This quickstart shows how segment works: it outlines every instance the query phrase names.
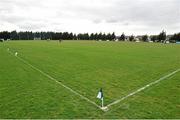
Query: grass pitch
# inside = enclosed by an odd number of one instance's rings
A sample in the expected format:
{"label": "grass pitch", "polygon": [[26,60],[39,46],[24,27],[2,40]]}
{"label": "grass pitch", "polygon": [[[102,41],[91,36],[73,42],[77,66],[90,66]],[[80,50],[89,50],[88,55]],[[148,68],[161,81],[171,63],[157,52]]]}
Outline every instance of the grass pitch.
{"label": "grass pitch", "polygon": [[143,43],[115,42],[76,41],[64,41],[61,43],[54,41],[49,42],[45,41],[9,41],[11,42],[0,43],[0,118],[112,118],[180,118],[179,112],[180,106],[180,84],[179,80],[180,76],[179,72],[155,85],[146,89],[143,91],[117,104],[110,107],[109,111],[105,112],[68,90],[21,61],[14,56],[8,53],[7,48],[9,48],[12,53],[18,52],[18,56],[22,58],[26,61],[82,95],[99,105],[100,105],[100,101],[96,98],[99,88],[103,87],[105,106],[150,83],[180,68],[180,46],[175,44]]}

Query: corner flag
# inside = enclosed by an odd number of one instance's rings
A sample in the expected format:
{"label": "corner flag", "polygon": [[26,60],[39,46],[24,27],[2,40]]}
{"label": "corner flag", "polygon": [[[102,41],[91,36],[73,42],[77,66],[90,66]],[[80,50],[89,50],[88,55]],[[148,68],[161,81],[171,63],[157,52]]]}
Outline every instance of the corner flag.
{"label": "corner flag", "polygon": [[101,100],[102,102],[102,108],[103,106],[103,93],[102,88],[101,88],[98,93],[97,98]]}
{"label": "corner flag", "polygon": [[15,56],[19,55],[17,54],[19,53],[15,52]]}

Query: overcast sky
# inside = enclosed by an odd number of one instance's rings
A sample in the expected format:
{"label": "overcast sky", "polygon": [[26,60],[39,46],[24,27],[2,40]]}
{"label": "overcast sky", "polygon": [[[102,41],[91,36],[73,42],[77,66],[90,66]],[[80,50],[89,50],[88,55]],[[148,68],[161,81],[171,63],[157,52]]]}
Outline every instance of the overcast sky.
{"label": "overcast sky", "polygon": [[10,30],[25,31],[25,30],[32,31],[52,31],[63,32],[65,31],[77,33],[94,32],[115,32],[118,36],[123,32],[128,35],[135,34],[133,35],[142,34],[157,34],[164,29],[169,34],[176,32],[180,32],[180,0],[0,0],[0,31],[5,30],[12,31]]}

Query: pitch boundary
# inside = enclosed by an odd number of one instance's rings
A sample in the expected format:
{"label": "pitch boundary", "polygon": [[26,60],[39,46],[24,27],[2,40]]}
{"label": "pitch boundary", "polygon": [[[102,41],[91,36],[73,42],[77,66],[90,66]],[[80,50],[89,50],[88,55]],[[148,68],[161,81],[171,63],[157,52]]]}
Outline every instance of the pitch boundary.
{"label": "pitch boundary", "polygon": [[[40,73],[46,77],[52,80],[53,80],[58,84],[62,86],[71,92],[80,97],[88,102],[101,109],[102,111],[101,106],[97,105],[97,104],[86,97],[77,92],[71,88],[67,86],[61,82],[60,82],[56,79],[48,74],[44,72],[38,68],[34,66],[22,58],[18,56],[15,56],[17,58],[24,63],[28,65],[32,68]],[[12,53],[14,52],[8,51],[10,54],[14,56],[15,55]]]}
{"label": "pitch boundary", "polygon": [[164,80],[169,77],[175,74],[180,71],[180,69],[178,69],[162,77],[155,81],[148,84],[144,86],[129,94],[111,103],[105,106],[107,107],[107,108],[112,106],[130,97],[146,89],[147,88],[152,86],[158,83],[163,80]]}

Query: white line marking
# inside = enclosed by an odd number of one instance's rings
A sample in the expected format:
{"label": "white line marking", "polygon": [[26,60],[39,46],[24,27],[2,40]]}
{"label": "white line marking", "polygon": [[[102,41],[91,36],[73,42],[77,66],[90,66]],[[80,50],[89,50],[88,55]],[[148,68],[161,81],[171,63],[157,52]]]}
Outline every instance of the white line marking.
{"label": "white line marking", "polygon": [[163,80],[175,74],[180,71],[180,69],[178,69],[166,75],[155,81],[150,83],[139,89],[129,94],[128,95],[121,98],[107,105],[106,107],[109,107],[118,103],[126,99],[127,98],[132,96],[138,93],[151,86],[158,83]]}
{"label": "white line marking", "polygon": [[[102,106],[97,105],[97,104],[86,97],[82,95],[70,88],[65,85],[57,80],[46,73],[37,68],[26,61],[18,56],[15,56],[16,57],[21,61],[28,65],[42,74],[47,77],[53,80],[57,83],[59,84],[73,93],[79,96],[83,99],[84,99],[90,103],[94,105],[104,111],[101,107]],[[151,86],[158,83],[163,80],[175,74],[180,71],[180,69],[178,69],[166,75],[155,81],[150,83],[139,89],[129,94],[128,95],[121,98],[111,103],[104,107],[107,107],[107,110],[105,111],[108,111],[108,107],[109,107],[122,101],[138,93]],[[10,51],[9,52],[10,54],[14,56],[14,54]]]}
{"label": "white line marking", "polygon": [[14,52],[9,51],[10,54],[18,58],[19,60],[28,65],[35,70],[39,72],[43,75],[50,79],[55,81],[55,82],[59,84],[73,93],[79,96],[83,99],[87,101],[97,107],[101,109],[102,111],[101,106],[97,105],[97,104],[86,97],[75,91],[69,87],[60,82],[56,79],[44,72],[31,64],[25,60],[18,56],[16,56],[12,53]]}

